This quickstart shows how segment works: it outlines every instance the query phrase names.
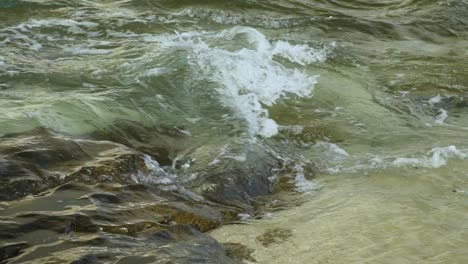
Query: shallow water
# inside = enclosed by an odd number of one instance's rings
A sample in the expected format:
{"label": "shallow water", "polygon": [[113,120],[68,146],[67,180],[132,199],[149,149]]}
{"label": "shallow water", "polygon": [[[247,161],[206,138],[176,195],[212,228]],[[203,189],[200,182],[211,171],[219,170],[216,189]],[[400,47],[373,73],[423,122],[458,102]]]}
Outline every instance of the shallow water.
{"label": "shallow water", "polygon": [[467,257],[466,218],[468,139],[467,87],[468,83],[468,1],[428,1],[404,0],[380,1],[140,1],[57,1],[3,0],[0,7],[0,262],[62,263],[76,261],[120,263],[233,263],[241,261],[308,263],[464,263]]}
{"label": "shallow water", "polygon": [[[299,206],[270,214],[263,220],[249,220],[245,224],[224,226],[209,233],[220,242],[240,243],[253,250],[250,257],[261,263],[464,263],[468,257],[467,220],[466,164],[454,162],[449,165],[458,168],[429,170],[412,168],[370,173],[366,175],[358,174],[344,174],[322,177],[315,179],[322,186],[321,190],[309,194],[308,201]],[[456,184],[464,185],[465,189],[461,189]]]}

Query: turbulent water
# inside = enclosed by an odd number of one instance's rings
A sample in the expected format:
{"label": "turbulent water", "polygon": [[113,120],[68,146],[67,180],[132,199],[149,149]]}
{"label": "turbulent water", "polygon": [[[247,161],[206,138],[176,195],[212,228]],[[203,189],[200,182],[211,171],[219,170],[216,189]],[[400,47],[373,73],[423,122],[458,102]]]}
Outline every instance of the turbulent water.
{"label": "turbulent water", "polygon": [[468,2],[464,0],[308,0],[161,1],[135,0],[0,0],[0,263],[467,263],[468,253]]}

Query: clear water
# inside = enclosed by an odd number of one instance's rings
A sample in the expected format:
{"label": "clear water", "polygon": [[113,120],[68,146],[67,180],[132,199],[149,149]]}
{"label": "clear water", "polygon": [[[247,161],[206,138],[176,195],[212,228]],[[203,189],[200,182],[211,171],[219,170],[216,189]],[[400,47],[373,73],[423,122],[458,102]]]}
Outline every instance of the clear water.
{"label": "clear water", "polygon": [[317,182],[323,186],[320,190],[309,194],[307,201],[299,206],[271,213],[261,220],[248,220],[245,224],[224,226],[212,232],[212,236],[222,242],[241,243],[254,250],[250,256],[259,263],[465,263],[467,256],[467,192],[456,186],[466,184],[466,164],[455,162],[450,164],[451,168],[430,170],[424,169],[403,169],[369,173],[368,175],[356,174],[341,174],[317,178]]}
{"label": "clear water", "polygon": [[[224,263],[255,260],[260,263],[464,263],[468,259],[466,231],[468,136],[467,88],[468,84],[468,1],[453,1],[218,1],[58,1],[2,0],[0,10],[0,259],[13,263],[61,263],[78,261],[121,263]],[[251,255],[238,257],[224,243],[237,243]]]}

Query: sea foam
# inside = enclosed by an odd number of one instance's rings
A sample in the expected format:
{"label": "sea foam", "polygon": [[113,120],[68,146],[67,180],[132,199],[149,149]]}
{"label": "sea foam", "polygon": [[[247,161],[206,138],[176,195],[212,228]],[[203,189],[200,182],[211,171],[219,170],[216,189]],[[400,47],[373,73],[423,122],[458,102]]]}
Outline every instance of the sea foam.
{"label": "sea foam", "polygon": [[459,150],[454,145],[450,145],[452,146],[434,148],[426,154],[428,156],[413,158],[398,158],[392,162],[397,166],[407,166],[409,165],[414,166],[418,166],[430,168],[439,168],[443,166],[447,165],[449,158],[453,158],[466,159],[468,158],[468,154]]}
{"label": "sea foam", "polygon": [[[181,45],[192,49],[194,58],[190,58],[192,65],[199,69],[200,75],[219,85],[217,91],[223,104],[231,108],[238,116],[247,122],[250,135],[260,135],[266,137],[271,137],[278,133],[278,124],[269,117],[269,111],[265,108],[275,104],[277,100],[289,93],[302,97],[308,97],[312,95],[313,89],[319,76],[307,74],[296,68],[288,68],[273,59],[274,56],[280,56],[292,62],[305,65],[326,60],[326,53],[304,45],[292,45],[282,40],[273,45],[262,33],[255,29],[247,27],[234,27],[234,28],[216,33],[186,33],[180,34],[178,39],[170,45]],[[241,48],[234,50],[228,50],[207,44],[213,41],[246,41]],[[167,41],[164,45],[168,45]]]}

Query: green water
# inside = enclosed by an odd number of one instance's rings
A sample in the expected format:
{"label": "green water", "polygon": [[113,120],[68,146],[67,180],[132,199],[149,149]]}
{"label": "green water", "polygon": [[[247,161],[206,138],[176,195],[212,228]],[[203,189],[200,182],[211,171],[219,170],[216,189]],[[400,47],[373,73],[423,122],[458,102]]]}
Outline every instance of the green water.
{"label": "green water", "polygon": [[62,1],[0,0],[0,260],[9,263],[141,263],[234,263],[238,262],[279,263],[465,263],[468,258],[467,218],[468,102],[468,1],[390,1],[140,1]]}

